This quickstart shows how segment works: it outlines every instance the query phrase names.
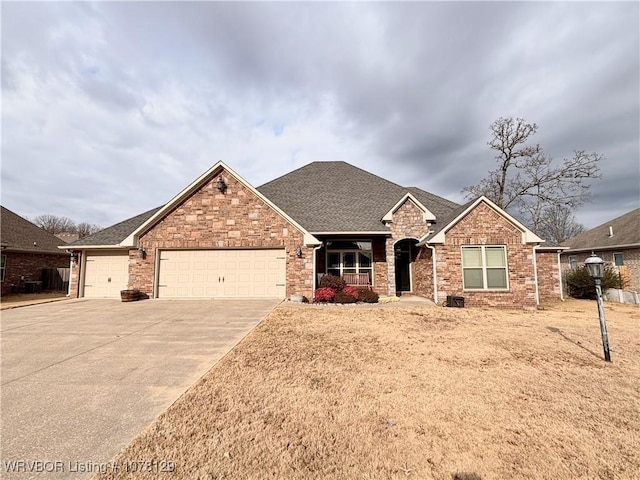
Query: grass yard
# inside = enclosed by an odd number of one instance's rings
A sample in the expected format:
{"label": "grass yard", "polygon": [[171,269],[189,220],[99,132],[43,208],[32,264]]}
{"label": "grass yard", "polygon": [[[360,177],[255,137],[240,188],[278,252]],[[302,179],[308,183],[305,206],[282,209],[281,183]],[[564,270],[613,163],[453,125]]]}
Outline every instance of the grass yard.
{"label": "grass yard", "polygon": [[595,301],[570,300],[535,311],[476,309],[452,309],[430,306],[282,306],[121,452],[117,461],[174,461],[176,472],[127,475],[123,469],[97,478],[238,479],[505,479],[640,479],[640,309],[635,305],[605,304],[613,363],[604,362]]}

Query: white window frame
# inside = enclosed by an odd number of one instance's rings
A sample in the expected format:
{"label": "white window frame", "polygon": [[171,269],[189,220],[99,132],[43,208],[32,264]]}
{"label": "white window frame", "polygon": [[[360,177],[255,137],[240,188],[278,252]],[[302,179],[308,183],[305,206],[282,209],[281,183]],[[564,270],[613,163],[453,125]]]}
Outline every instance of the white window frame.
{"label": "white window frame", "polygon": [[[346,267],[350,269],[355,267],[355,273],[370,273],[371,283],[373,286],[374,276],[373,245],[373,241],[368,239],[364,240],[354,240],[347,239],[343,240],[333,240],[336,241],[343,241],[347,242],[351,241],[356,242],[367,242],[371,244],[371,250],[355,249],[333,249],[325,248],[325,274],[328,274],[330,269],[333,270],[337,270],[329,266],[329,254],[340,254],[339,276],[343,276],[345,268],[344,265],[344,253],[355,253],[355,263],[354,267]],[[370,266],[366,267],[361,267],[360,262],[360,258],[358,254],[363,252],[370,253]]]}
{"label": "white window frame", "polygon": [[[624,266],[624,257],[623,252],[614,252],[612,255],[613,260],[612,261],[614,266],[618,267],[620,266]],[[620,255],[618,256],[620,256],[621,263],[619,265],[616,261],[616,256]]]}
{"label": "white window frame", "polygon": [[[506,292],[510,290],[508,260],[508,254],[506,245],[466,245],[461,247],[461,267],[463,290],[466,291],[493,291]],[[465,269],[464,262],[464,249],[476,249],[480,247],[481,253],[481,257],[482,263],[481,267],[465,267],[469,269],[474,268],[474,269],[481,268],[482,272],[483,288],[468,288],[465,286],[464,273]],[[501,248],[504,253],[505,264],[504,267],[491,267],[487,266],[486,257],[486,248]],[[488,287],[487,270],[492,269],[497,269],[499,268],[504,269],[506,282],[506,287],[504,288]]]}
{"label": "white window frame", "polygon": [[574,270],[578,268],[578,263],[577,256],[573,255],[570,255],[569,258],[569,265],[571,270]]}
{"label": "white window frame", "polygon": [[0,275],[0,282],[4,282],[6,273],[7,255],[2,254],[1,256]]}

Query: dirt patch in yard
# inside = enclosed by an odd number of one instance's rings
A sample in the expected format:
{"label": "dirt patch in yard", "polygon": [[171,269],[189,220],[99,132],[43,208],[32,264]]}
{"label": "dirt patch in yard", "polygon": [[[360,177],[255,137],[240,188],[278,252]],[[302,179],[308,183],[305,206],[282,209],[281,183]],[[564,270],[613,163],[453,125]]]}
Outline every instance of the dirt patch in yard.
{"label": "dirt patch in yard", "polygon": [[[126,447],[116,460],[122,467],[133,461],[153,461],[132,476],[125,467],[97,478],[259,479],[268,478],[307,479],[388,479],[392,478],[477,479],[529,478],[546,479],[631,479],[640,471],[640,360],[640,310],[637,306],[605,304],[613,363],[604,362],[595,302],[570,300],[530,312],[483,309],[450,309],[431,306],[351,308],[283,305],[170,408]],[[176,462],[173,474],[158,475],[162,462]]]}

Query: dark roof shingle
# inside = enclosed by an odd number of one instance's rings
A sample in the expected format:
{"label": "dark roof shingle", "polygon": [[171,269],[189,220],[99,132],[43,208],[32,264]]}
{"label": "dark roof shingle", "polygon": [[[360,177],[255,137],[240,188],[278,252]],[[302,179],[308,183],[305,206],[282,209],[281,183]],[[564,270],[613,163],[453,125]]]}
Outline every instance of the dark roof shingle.
{"label": "dark roof shingle", "polygon": [[[639,208],[582,233],[563,243],[563,246],[567,246],[571,249],[593,249],[614,248],[621,245],[629,245],[640,244],[640,208]],[[613,230],[613,236],[610,236],[610,226]]]}
{"label": "dark roof shingle", "polygon": [[344,162],[313,162],[265,184],[256,189],[264,195],[308,231],[312,233],[327,232],[388,232],[389,230],[382,222],[383,217],[406,193],[411,193],[438,218],[459,206],[453,202],[416,188],[406,188],[389,181]]}
{"label": "dark roof shingle", "polygon": [[68,245],[69,247],[82,246],[117,245],[124,240],[162,207],[158,207],[123,221],[110,227],[104,229],[92,235],[82,238]]}
{"label": "dark roof shingle", "polygon": [[1,241],[2,247],[8,251],[15,251],[39,253],[46,253],[67,254],[56,247],[66,244],[64,241],[6,208],[2,206],[1,211],[0,223]]}

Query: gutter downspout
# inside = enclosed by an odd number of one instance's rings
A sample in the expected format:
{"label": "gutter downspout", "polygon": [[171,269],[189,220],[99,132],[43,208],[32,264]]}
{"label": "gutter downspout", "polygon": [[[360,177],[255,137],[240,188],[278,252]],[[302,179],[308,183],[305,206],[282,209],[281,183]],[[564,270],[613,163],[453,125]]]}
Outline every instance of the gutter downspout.
{"label": "gutter downspout", "polygon": [[438,306],[438,292],[437,279],[436,256],[436,252],[435,247],[427,244],[424,245],[431,250],[432,254],[433,279],[434,299],[434,303]]}
{"label": "gutter downspout", "polygon": [[533,248],[533,262],[534,270],[535,292],[535,298],[537,307],[540,304],[539,295],[538,279],[537,270],[537,256],[536,249],[537,249],[539,245],[534,245]]}
{"label": "gutter downspout", "polygon": [[564,302],[563,285],[562,270],[561,263],[561,259],[560,257],[562,250],[558,250],[557,255],[557,259],[559,278],[559,282],[560,300]]}
{"label": "gutter downspout", "polygon": [[312,270],[313,274],[312,281],[312,299],[310,300],[314,301],[315,299],[314,297],[316,288],[317,274],[317,261],[316,263],[317,256],[317,252],[323,245],[323,243],[320,244],[313,248],[313,265]]}

